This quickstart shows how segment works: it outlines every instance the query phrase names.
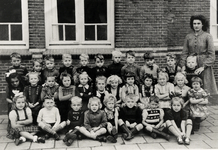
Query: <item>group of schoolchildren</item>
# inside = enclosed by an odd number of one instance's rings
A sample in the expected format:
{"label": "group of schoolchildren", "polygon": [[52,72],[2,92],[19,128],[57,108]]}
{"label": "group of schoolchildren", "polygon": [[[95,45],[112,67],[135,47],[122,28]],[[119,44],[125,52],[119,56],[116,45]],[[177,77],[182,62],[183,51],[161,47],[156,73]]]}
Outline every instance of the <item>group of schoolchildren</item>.
{"label": "group of schoolchildren", "polygon": [[201,76],[195,73],[197,66],[197,58],[196,54],[192,54],[187,57],[186,66],[181,68],[177,64],[177,59],[175,55],[170,53],[166,55],[167,64],[165,68],[161,69],[155,64],[154,55],[150,52],[146,52],[144,55],[145,64],[140,67],[135,62],[135,52],[130,50],[126,52],[126,65],[121,64],[122,53],[119,51],[112,51],[112,64],[106,67],[104,65],[104,58],[102,54],[95,54],[95,65],[92,69],[88,65],[90,57],[86,54],[80,54],[80,64],[77,68],[72,66],[72,58],[70,54],[63,54],[62,57],[63,66],[58,71],[55,67],[55,62],[53,56],[45,56],[43,63],[37,60],[33,60],[33,66],[30,72],[21,64],[21,55],[17,53],[11,53],[11,66],[6,74],[6,80],[8,84],[6,91],[7,96],[9,121],[8,124],[8,137],[14,139],[17,146],[28,139],[34,142],[45,143],[45,140],[52,137],[56,140],[60,139],[59,131],[64,129],[65,135],[63,141],[68,147],[77,139],[81,139],[86,137],[103,142],[107,142],[117,143],[118,130],[125,140],[131,140],[138,132],[142,130],[153,138],[160,136],[169,141],[170,134],[176,136],[178,144],[190,144],[190,134],[199,130],[201,121],[205,120],[208,115],[207,105],[209,93],[202,89],[202,83]]}

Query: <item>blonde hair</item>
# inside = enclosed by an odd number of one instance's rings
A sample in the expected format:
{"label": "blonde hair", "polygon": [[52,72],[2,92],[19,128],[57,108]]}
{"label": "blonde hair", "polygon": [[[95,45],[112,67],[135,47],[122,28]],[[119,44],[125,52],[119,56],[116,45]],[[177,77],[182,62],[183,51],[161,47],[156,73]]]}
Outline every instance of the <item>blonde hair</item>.
{"label": "blonde hair", "polygon": [[89,83],[91,80],[91,79],[87,73],[88,72],[81,72],[83,73],[79,74],[77,80],[78,78],[78,83],[79,81],[79,79],[83,76],[87,77]]}
{"label": "blonde hair", "polygon": [[119,76],[115,75],[110,75],[112,76],[108,77],[107,81],[107,85],[111,85],[111,82],[114,81],[118,81],[118,84],[121,84],[122,82],[122,80]]}
{"label": "blonde hair", "polygon": [[160,76],[162,76],[166,77],[167,82],[169,79],[169,77],[167,73],[162,71],[161,70],[158,74],[158,80]]}
{"label": "blonde hair", "polygon": [[16,94],[13,99],[12,109],[15,110],[17,109],[16,104],[17,100],[23,98],[25,102],[25,104],[24,108],[26,108],[28,106],[26,101],[26,97],[23,93],[23,92]]}
{"label": "blonde hair", "polygon": [[72,59],[72,56],[69,54],[62,54],[62,60],[67,58]]}
{"label": "blonde hair", "polygon": [[107,106],[107,103],[110,101],[114,101],[115,104],[116,102],[117,101],[115,96],[112,94],[108,94],[106,95],[105,96],[103,102],[104,105]]}
{"label": "blonde hair", "polygon": [[180,78],[183,78],[184,79],[184,83],[187,84],[188,82],[188,80],[187,80],[185,75],[183,73],[179,72],[177,72],[175,77],[174,78],[174,83],[177,84],[177,80]]}
{"label": "blonde hair", "polygon": [[105,84],[107,79],[105,76],[99,76],[96,78],[96,82],[97,84],[99,80],[104,80]]}
{"label": "blonde hair", "polygon": [[30,79],[30,76],[35,76],[39,79],[38,80],[40,79],[39,74],[38,72],[30,72],[25,76],[29,77],[27,78]]}
{"label": "blonde hair", "polygon": [[128,94],[125,98],[125,104],[129,99],[135,101],[133,102],[137,102],[137,96],[134,94]]}
{"label": "blonde hair", "polygon": [[113,57],[118,56],[122,56],[122,53],[120,51],[116,50],[114,50],[113,52],[112,50],[112,55]]}
{"label": "blonde hair", "polygon": [[182,98],[178,97],[173,97],[171,102],[171,106],[172,106],[174,102],[179,102],[183,108],[184,102],[184,100]]}
{"label": "blonde hair", "polygon": [[99,107],[100,110],[102,107],[102,105],[100,99],[97,97],[91,97],[89,100],[88,105],[89,110],[91,107],[91,103],[95,101],[98,103]]}
{"label": "blonde hair", "polygon": [[75,96],[70,99],[71,103],[71,104],[75,103],[75,102],[83,104],[82,103],[82,98],[78,97],[79,96]]}
{"label": "blonde hair", "polygon": [[89,60],[89,55],[87,54],[82,54],[79,56],[80,60],[83,58]]}

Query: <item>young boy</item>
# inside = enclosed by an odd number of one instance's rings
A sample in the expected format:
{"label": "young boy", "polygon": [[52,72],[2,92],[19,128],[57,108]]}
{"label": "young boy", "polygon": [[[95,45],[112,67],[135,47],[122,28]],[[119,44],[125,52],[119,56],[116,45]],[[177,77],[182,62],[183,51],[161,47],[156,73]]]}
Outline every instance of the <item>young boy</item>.
{"label": "young boy", "polygon": [[58,69],[57,71],[55,68],[54,58],[52,56],[48,55],[47,57],[46,55],[44,59],[45,67],[42,73],[42,79],[43,77],[42,82],[43,83],[45,83],[46,78],[49,76],[54,76],[56,79],[56,81],[59,75]]}
{"label": "young boy", "polygon": [[162,126],[164,122],[164,111],[158,106],[159,104],[159,98],[156,96],[151,96],[148,108],[143,110],[142,116],[143,118],[142,123],[145,127],[145,130],[150,132],[152,137],[155,138],[159,135],[163,137],[167,140],[169,140],[170,136],[162,131]]}
{"label": "young boy", "polygon": [[[96,78],[96,89],[93,93],[93,95],[99,98],[101,102],[102,103],[103,103],[104,97],[109,94],[107,90],[106,92],[105,86],[106,88],[106,77],[102,76],[100,76]],[[102,109],[103,109],[106,107],[103,105]]]}
{"label": "young boy", "polygon": [[86,72],[89,76],[90,77],[91,77],[92,71],[92,70],[89,66],[88,68],[89,59],[89,55],[87,54],[82,54],[79,56],[80,60],[80,64],[81,66],[76,69],[76,72],[79,74],[83,73],[81,72]]}
{"label": "young boy", "polygon": [[[76,73],[76,70],[75,69],[72,65],[72,58],[70,54],[62,54],[62,60],[63,66],[59,68],[59,70],[58,83],[61,84],[60,77],[61,73],[65,72],[69,73],[73,78]],[[75,82],[70,83],[73,85],[74,83]]]}
{"label": "young boy", "polygon": [[176,63],[176,55],[172,54],[173,53],[168,53],[166,56],[167,62],[167,66],[165,67],[165,71],[166,71],[169,77],[169,82],[174,84],[174,78],[176,74],[176,73],[181,71],[181,69]]}
{"label": "young boy", "polygon": [[121,76],[123,81],[125,81],[125,75],[130,72],[133,72],[135,75],[135,82],[139,87],[140,83],[140,77],[139,79],[140,73],[140,67],[136,64],[135,63],[135,52],[130,50],[126,52],[126,62],[127,64],[121,68]]}
{"label": "young boy", "polygon": [[[28,72],[27,68],[25,66],[21,65],[21,55],[15,52],[16,53],[13,53],[10,55],[11,61],[12,66],[9,67],[7,71],[8,72],[11,70],[15,69],[18,74],[19,74],[21,78],[21,82],[23,85],[27,85],[27,83],[28,79],[27,79],[26,75]],[[7,76],[6,79],[7,81]]]}
{"label": "young boy", "polygon": [[116,50],[112,52],[112,62],[113,60],[112,65],[111,63],[108,67],[108,71],[109,75],[107,76],[116,75],[120,77],[121,77],[121,69],[124,65],[119,61],[121,61],[122,53],[120,51]]}
{"label": "young boy", "polygon": [[143,84],[144,82],[143,80],[147,74],[151,74],[153,77],[153,83],[151,84],[155,85],[157,82],[157,75],[159,70],[159,66],[154,63],[154,56],[152,52],[148,52],[144,53],[144,59],[145,63],[140,69],[140,79]]}
{"label": "young boy", "polygon": [[61,137],[57,134],[57,130],[58,131],[62,129],[66,126],[66,122],[64,122],[60,123],[60,117],[59,110],[54,106],[55,104],[53,97],[47,96],[43,98],[45,99],[44,100],[43,104],[44,108],[42,108],[39,112],[37,119],[38,125],[42,130],[46,131],[45,138],[46,139],[47,139],[52,135],[54,136],[55,140],[59,140],[60,138]]}
{"label": "young boy", "polygon": [[137,97],[133,94],[128,94],[125,99],[125,103],[126,105],[120,108],[119,117],[118,123],[119,125],[122,129],[124,133],[123,136],[125,140],[129,140],[133,138],[135,136],[133,135],[139,132],[139,131],[143,129],[143,125],[141,124],[142,120],[142,112],[140,108],[136,106]]}
{"label": "young boy", "polygon": [[80,108],[82,108],[82,99],[76,96],[71,98],[71,108],[68,114],[67,126],[69,130],[68,132],[65,136],[63,140],[66,145],[68,146],[72,145],[73,141],[76,139],[80,132],[79,133],[80,128],[83,124],[84,120],[84,111]]}

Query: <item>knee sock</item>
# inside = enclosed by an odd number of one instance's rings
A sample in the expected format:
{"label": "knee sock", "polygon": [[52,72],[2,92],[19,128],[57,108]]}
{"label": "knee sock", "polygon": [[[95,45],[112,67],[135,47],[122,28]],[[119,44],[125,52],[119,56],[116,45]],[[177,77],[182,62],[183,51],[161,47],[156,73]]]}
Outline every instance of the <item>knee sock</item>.
{"label": "knee sock", "polygon": [[49,133],[53,135],[56,133],[54,130],[53,130],[48,126],[44,126],[43,130],[44,130]]}

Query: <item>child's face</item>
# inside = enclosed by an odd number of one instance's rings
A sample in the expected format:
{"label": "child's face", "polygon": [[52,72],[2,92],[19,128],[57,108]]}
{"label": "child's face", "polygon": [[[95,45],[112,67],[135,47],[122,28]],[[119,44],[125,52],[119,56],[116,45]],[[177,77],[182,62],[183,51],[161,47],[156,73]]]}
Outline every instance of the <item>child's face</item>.
{"label": "child's face", "polygon": [[46,83],[49,87],[53,87],[55,84],[55,78],[53,77],[47,77]]}
{"label": "child's face", "polygon": [[64,86],[65,87],[69,87],[71,84],[71,78],[67,76],[65,78],[64,76],[62,82]]}
{"label": "child's face", "polygon": [[97,58],[95,63],[96,63],[97,68],[98,67],[102,67],[104,64],[104,60],[99,60],[101,59]]}
{"label": "child's face", "polygon": [[155,109],[159,107],[159,104],[153,101],[152,100],[149,104],[149,105],[151,109]]}
{"label": "child's face", "polygon": [[80,82],[80,84],[85,85],[88,83],[88,77],[86,76],[80,76],[79,80]]}
{"label": "child's face", "polygon": [[92,112],[97,112],[99,109],[99,105],[97,101],[93,101],[92,103],[91,101],[90,108]]}
{"label": "child's face", "polygon": [[182,107],[180,103],[181,102],[175,101],[174,101],[172,105],[172,109],[176,112],[179,112],[180,111]]}
{"label": "child's face", "polygon": [[134,77],[127,77],[126,80],[127,84],[132,85],[133,85],[135,80]]}
{"label": "child's face", "polygon": [[115,89],[118,87],[118,81],[114,80],[112,81],[111,82],[111,86],[114,90]]}
{"label": "child's face", "polygon": [[37,85],[37,84],[39,80],[38,76],[36,75],[30,75],[29,77],[29,81],[32,86]]}
{"label": "child's face", "polygon": [[34,67],[33,65],[34,71],[39,72],[42,70],[42,65],[38,62],[34,62]]}
{"label": "child's face", "polygon": [[16,67],[20,66],[21,62],[21,59],[20,58],[12,57],[11,60],[11,64]]}
{"label": "child's face", "polygon": [[64,58],[62,61],[65,67],[70,67],[72,63],[72,59],[70,58]]}
{"label": "child's face", "polygon": [[71,105],[71,108],[75,111],[79,111],[80,110],[82,106],[81,102],[75,102],[77,101],[73,102]]}
{"label": "child's face", "polygon": [[129,108],[133,108],[135,105],[135,100],[128,98],[126,101],[126,106]]}
{"label": "child's face", "polygon": [[188,57],[187,60],[187,67],[191,69],[193,69],[197,66],[197,62],[196,57]]}
{"label": "child's face", "polygon": [[100,91],[104,91],[106,85],[104,80],[98,80],[96,85],[98,90]]}
{"label": "child's face", "polygon": [[144,84],[148,87],[150,87],[152,84],[152,79],[147,77],[144,81]]}
{"label": "child's face", "polygon": [[111,100],[107,102],[106,106],[109,110],[113,110],[115,105],[114,100]]}
{"label": "child's face", "polygon": [[185,82],[184,78],[182,77],[178,77],[176,81],[176,83],[179,87],[183,87]]}
{"label": "child's face", "polygon": [[16,104],[16,108],[20,110],[22,110],[25,106],[25,99],[23,98],[18,98],[15,104]]}
{"label": "child's face", "polygon": [[87,66],[87,65],[89,62],[87,58],[80,58],[80,64],[83,66]]}
{"label": "child's face", "polygon": [[114,63],[119,63],[121,61],[121,57],[119,56],[113,56],[113,59]]}
{"label": "child's face", "polygon": [[175,66],[176,62],[177,61],[173,58],[167,57],[167,64],[170,68],[171,67]]}
{"label": "child's face", "polygon": [[199,82],[193,82],[192,85],[193,89],[197,91],[197,89],[198,91],[201,87]]}
{"label": "child's face", "polygon": [[46,60],[45,65],[47,69],[52,70],[54,67],[54,62],[52,61]]}
{"label": "child's face", "polygon": [[17,87],[19,86],[19,81],[17,77],[13,78],[11,78],[11,85],[16,88]]}
{"label": "child's face", "polygon": [[45,99],[44,103],[43,101],[43,105],[46,109],[50,110],[54,107],[54,103],[55,104],[53,99]]}
{"label": "child's face", "polygon": [[135,57],[129,54],[127,54],[126,58],[126,62],[129,64],[133,64],[135,61]]}
{"label": "child's face", "polygon": [[145,62],[148,66],[153,66],[154,62],[154,59],[146,59]]}
{"label": "child's face", "polygon": [[159,84],[163,86],[166,85],[167,81],[166,77],[162,75],[163,76],[159,76],[158,81]]}

